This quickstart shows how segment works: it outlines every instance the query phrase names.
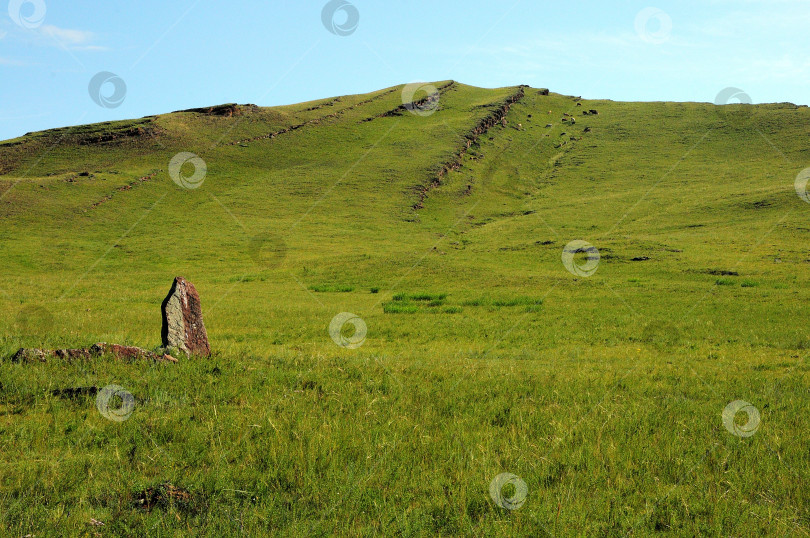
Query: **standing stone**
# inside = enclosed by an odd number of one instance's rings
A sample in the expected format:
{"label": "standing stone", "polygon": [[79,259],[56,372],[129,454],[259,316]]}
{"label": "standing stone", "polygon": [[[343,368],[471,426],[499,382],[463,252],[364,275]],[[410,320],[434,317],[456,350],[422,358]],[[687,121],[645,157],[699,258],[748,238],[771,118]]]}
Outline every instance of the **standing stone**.
{"label": "standing stone", "polygon": [[191,355],[210,356],[210,349],[206,330],[203,322],[200,298],[194,286],[182,277],[176,277],[169,293],[162,303],[162,329],[161,333],[163,346],[168,348],[175,347]]}

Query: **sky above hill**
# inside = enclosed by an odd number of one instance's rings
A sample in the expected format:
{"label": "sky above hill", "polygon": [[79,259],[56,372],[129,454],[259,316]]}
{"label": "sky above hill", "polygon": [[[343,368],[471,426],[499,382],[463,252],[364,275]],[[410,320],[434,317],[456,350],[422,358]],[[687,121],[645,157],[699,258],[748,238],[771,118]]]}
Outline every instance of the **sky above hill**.
{"label": "sky above hill", "polygon": [[652,101],[663,100],[715,102],[724,88],[738,88],[736,100],[809,104],[810,56],[810,0],[592,1],[545,2],[536,0],[387,2],[364,0],[248,0],[232,3],[197,0],[157,1],[3,0],[9,10],[0,9],[0,140],[48,128],[137,117],[187,108],[232,102],[272,106],[353,93],[363,93],[402,83],[452,79],[475,86],[492,87],[524,84],[588,98]]}

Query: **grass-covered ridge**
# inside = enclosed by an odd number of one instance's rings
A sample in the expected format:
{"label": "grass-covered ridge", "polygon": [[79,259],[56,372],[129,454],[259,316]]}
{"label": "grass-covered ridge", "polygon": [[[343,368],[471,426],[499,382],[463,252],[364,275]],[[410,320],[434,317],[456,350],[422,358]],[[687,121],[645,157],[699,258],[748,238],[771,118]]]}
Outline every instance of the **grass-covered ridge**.
{"label": "grass-covered ridge", "polygon": [[[420,116],[401,109],[403,87],[275,108],[228,104],[126,121],[34,133],[0,144],[0,326],[0,355],[7,357],[21,347],[80,347],[103,341],[153,348],[159,344],[161,302],[177,274],[196,284],[215,356],[171,365],[119,362],[109,358],[74,363],[0,364],[0,526],[19,536],[91,532],[90,517],[103,522],[109,535],[152,534],[347,535],[369,534],[542,536],[707,535],[807,535],[810,527],[806,417],[810,409],[807,351],[809,206],[796,194],[793,180],[810,162],[810,110],[787,104],[723,107],[697,103],[628,103],[581,99],[525,87],[483,89],[442,80],[436,112]],[[133,393],[136,408],[126,422],[109,422],[95,409],[95,391],[113,383]],[[493,478],[506,472],[518,475],[529,487],[525,505],[511,512],[496,506],[487,491]],[[735,437],[723,426],[722,411],[735,399],[752,403],[761,415],[760,429],[750,438]],[[208,170],[200,188],[183,190],[168,175],[169,161],[181,151],[202,157]],[[362,318],[368,330],[359,348],[340,348],[329,334],[330,320],[344,311]],[[563,250],[574,240],[588,241],[600,253],[597,271],[587,278],[565,270]],[[593,255],[579,252],[575,263],[586,264]]]}

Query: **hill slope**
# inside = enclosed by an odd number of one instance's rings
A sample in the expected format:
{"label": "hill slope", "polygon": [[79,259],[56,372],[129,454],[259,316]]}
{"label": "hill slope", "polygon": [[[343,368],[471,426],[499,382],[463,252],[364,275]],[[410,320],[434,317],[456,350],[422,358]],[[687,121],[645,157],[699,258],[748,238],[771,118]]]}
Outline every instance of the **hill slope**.
{"label": "hill slope", "polygon": [[[285,464],[296,472],[260,481],[231,466],[221,484],[170,464],[134,463],[126,477],[101,469],[122,496],[135,482],[170,475],[229,505],[244,507],[247,499],[220,498],[226,490],[262,491],[285,532],[313,531],[299,522],[320,518],[323,532],[381,531],[465,533],[563,532],[564,525],[585,534],[662,530],[729,534],[741,498],[753,504],[751,526],[772,515],[756,496],[763,487],[777,500],[779,535],[807,527],[808,489],[791,481],[807,474],[806,434],[794,420],[809,409],[807,391],[808,253],[810,208],[794,191],[794,178],[810,161],[806,135],[810,109],[787,104],[742,107],[689,103],[626,103],[575,98],[527,87],[486,89],[438,81],[438,106],[413,113],[403,106],[402,87],[282,107],[226,105],[125,121],[32,133],[0,144],[0,232],[4,265],[0,280],[1,353],[6,357],[20,347],[74,347],[102,340],[151,348],[159,344],[159,306],[175,275],[183,275],[199,289],[217,368],[230,378],[230,389],[218,384],[209,365],[185,364],[180,371],[200,387],[187,408],[141,419],[160,422],[164,446],[182,449],[211,443],[211,432],[192,420],[213,399],[232,420],[227,437],[257,422],[281,435],[255,442],[264,450],[290,443],[294,447],[273,461],[239,444],[227,449],[262,469]],[[76,365],[37,365],[30,379],[19,380],[21,365],[2,365],[5,407],[45,422],[50,411],[73,421],[75,403],[23,403],[46,387],[125,380],[134,387],[187,385],[177,371],[140,373],[136,365],[76,371]],[[771,407],[758,447],[740,447],[717,418],[727,403],[740,398]],[[487,501],[488,481],[505,467],[528,481],[537,501],[508,520]],[[369,331],[361,347],[349,351],[335,345],[326,329],[340,311],[360,315]],[[562,263],[564,248],[573,240],[585,240],[599,251],[598,269],[590,276],[571,274]],[[183,151],[202,158],[207,172],[197,188],[184,188],[169,176],[170,160]],[[329,503],[343,490],[347,464],[374,482],[331,512]],[[93,492],[87,502],[123,525],[132,518]],[[295,401],[294,407],[249,420],[267,398]],[[3,485],[18,492],[32,485],[35,463]],[[392,462],[363,462],[364,455],[401,442]],[[48,452],[45,432],[3,446],[10,455],[29,442]],[[296,435],[318,436],[320,405],[334,437],[304,442]],[[570,490],[598,489],[603,502],[570,499]],[[446,435],[411,436],[419,424],[448,428]],[[771,482],[744,467],[756,461],[780,479]],[[214,456],[197,454],[188,460],[210,472]],[[27,517],[11,510],[8,526],[23,531]],[[703,464],[710,465],[693,489],[681,488]],[[732,489],[718,486],[732,458]],[[661,500],[665,515],[647,509],[650,500]],[[183,426],[191,429],[186,441],[171,438]],[[120,443],[148,447],[141,437]],[[560,458],[546,457],[562,443]],[[316,497],[298,498],[308,486]],[[719,488],[707,502],[706,488]]]}
{"label": "hill slope", "polygon": [[[613,313],[604,333],[595,314],[571,334],[598,340],[633,340],[631,326],[642,318],[654,318],[662,293],[667,292],[666,322],[681,323],[673,313],[686,314],[701,293],[711,294],[683,324],[726,310],[711,328],[681,327],[702,340],[738,338],[775,347],[793,347],[801,337],[770,308],[802,309],[801,289],[806,210],[793,188],[793,179],[810,159],[804,136],[810,110],[786,105],[756,106],[753,118],[727,118],[715,105],[584,101],[525,88],[485,90],[452,83],[442,90],[439,111],[424,118],[401,110],[388,117],[378,117],[401,106],[401,88],[281,108],[223,107],[228,113],[180,112],[140,120],[35,133],[0,146],[4,248],[7,261],[1,285],[13,305],[39,304],[52,311],[60,328],[53,336],[66,345],[78,333],[148,345],[153,342],[154,302],[177,272],[197,283],[206,299],[213,339],[222,347],[244,341],[267,352],[267,330],[284,343],[320,340],[322,322],[297,327],[281,326],[272,317],[312,319],[319,300],[334,308],[341,304],[371,316],[381,316],[387,290],[435,289],[463,302],[484,293],[544,295],[552,287],[567,302],[583,293],[592,310]],[[585,239],[601,250],[603,265],[588,283],[571,278],[559,262],[562,248],[573,239]],[[177,152],[192,152],[204,159],[208,172],[200,189],[184,190],[170,180],[167,166]],[[268,321],[235,336],[219,318],[252,311]],[[517,93],[523,94],[507,113],[506,120],[473,137],[473,130]],[[255,249],[267,235],[284,258],[257,265]],[[355,294],[311,296],[303,287],[353,285]],[[717,288],[715,272],[736,271],[735,286]],[[748,319],[773,320],[751,326],[751,335],[733,335]],[[618,292],[636,311],[613,304],[617,296],[599,282]],[[579,323],[564,315],[543,325]],[[781,291],[773,286],[796,279],[796,286]],[[748,304],[744,311],[728,311],[739,299]],[[20,308],[3,308],[9,324]],[[745,279],[757,281],[758,288],[740,288]],[[573,114],[577,124],[561,123],[564,114]],[[372,286],[384,291],[379,297],[367,297]],[[377,340],[389,349],[399,338]],[[763,288],[781,297],[763,300]],[[212,309],[221,296],[228,307]],[[279,302],[278,294],[297,297]],[[8,342],[7,351],[24,342]]]}

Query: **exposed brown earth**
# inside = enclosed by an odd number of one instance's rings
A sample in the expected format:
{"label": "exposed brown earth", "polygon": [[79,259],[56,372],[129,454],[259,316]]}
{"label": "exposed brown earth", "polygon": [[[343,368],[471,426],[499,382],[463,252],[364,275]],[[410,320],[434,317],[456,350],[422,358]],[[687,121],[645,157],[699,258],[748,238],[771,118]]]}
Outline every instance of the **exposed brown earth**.
{"label": "exposed brown earth", "polygon": [[157,508],[165,509],[173,505],[183,508],[189,508],[193,500],[193,496],[190,492],[169,483],[164,483],[157,486],[150,487],[135,494],[134,501],[137,507],[141,508],[148,511]]}

